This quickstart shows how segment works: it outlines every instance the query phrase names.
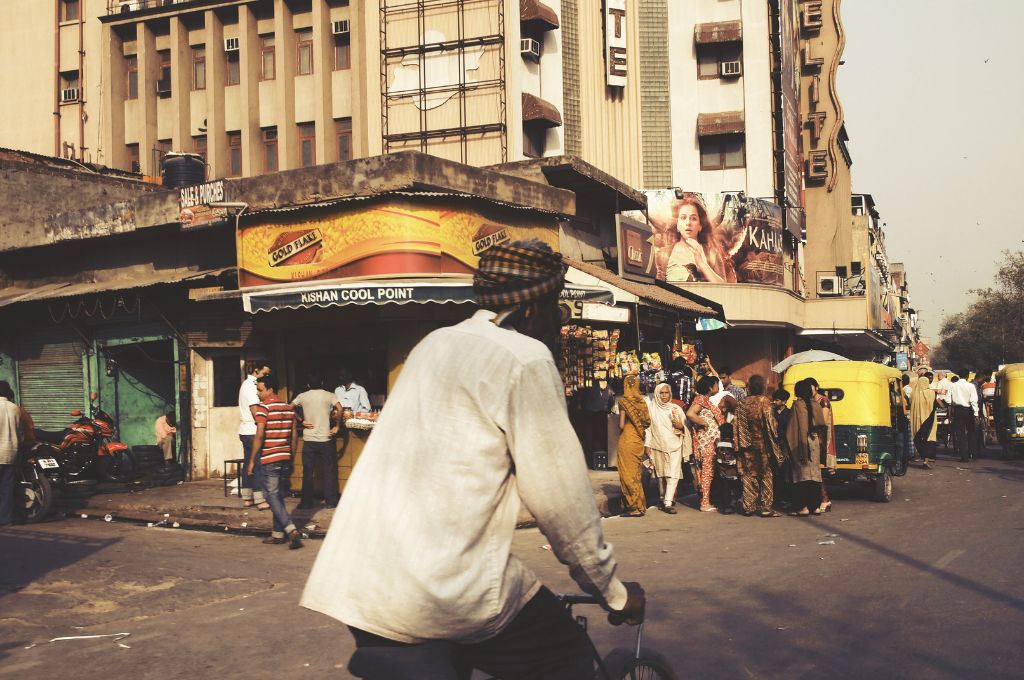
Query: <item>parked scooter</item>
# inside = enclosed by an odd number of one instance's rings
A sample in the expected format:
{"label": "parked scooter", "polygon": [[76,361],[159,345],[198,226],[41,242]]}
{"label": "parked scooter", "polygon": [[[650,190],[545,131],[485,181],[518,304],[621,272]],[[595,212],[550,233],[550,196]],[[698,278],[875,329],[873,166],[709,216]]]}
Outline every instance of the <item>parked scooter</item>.
{"label": "parked scooter", "polygon": [[90,397],[90,416],[85,416],[78,408],[70,413],[78,418],[67,428],[57,433],[35,429],[37,444],[30,450],[30,456],[37,460],[56,461],[55,468],[47,462],[44,467],[46,473],[63,491],[92,486],[99,480],[125,484],[133,479],[134,465],[127,445],[114,440],[113,418],[95,405],[97,396],[94,392]]}
{"label": "parked scooter", "polygon": [[27,446],[20,451],[16,468],[16,511],[20,513],[25,521],[29,523],[41,521],[48,515],[53,503],[53,489],[47,473],[60,467],[54,458],[37,458]]}

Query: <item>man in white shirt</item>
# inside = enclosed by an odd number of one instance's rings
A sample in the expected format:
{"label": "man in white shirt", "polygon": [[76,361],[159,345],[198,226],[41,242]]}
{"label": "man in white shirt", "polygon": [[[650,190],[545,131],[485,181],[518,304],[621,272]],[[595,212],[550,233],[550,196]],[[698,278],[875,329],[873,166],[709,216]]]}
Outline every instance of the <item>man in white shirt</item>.
{"label": "man in white shirt", "polygon": [[335,398],[342,408],[349,408],[355,411],[369,411],[371,407],[366,389],[355,383],[350,370],[346,368],[342,368],[339,372],[339,378],[340,386],[335,389]]}
{"label": "man in white shirt", "polygon": [[263,362],[249,360],[246,364],[246,377],[239,388],[239,411],[240,423],[238,433],[242,444],[244,461],[242,471],[240,495],[245,507],[255,506],[261,509],[268,509],[269,505],[266,501],[257,463],[254,474],[249,474],[248,469],[252,451],[253,440],[257,430],[255,419],[256,408],[260,403],[257,386],[257,379],[271,373],[271,369]]}
{"label": "man in white shirt", "polygon": [[[950,378],[951,386],[949,390],[949,394],[952,411],[952,422],[954,442],[954,451],[959,457],[961,462],[968,462],[977,456],[975,434],[979,410],[979,404],[978,393],[973,383],[966,379],[961,379],[955,375]],[[965,376],[969,374],[966,370],[962,372]]]}
{"label": "man in white shirt", "polygon": [[[573,680],[593,679],[593,652],[584,632],[524,563],[510,552],[520,504],[529,508],[556,555],[584,591],[598,596],[623,622],[638,623],[643,619],[644,595],[641,586],[619,581],[611,546],[605,542],[580,444],[568,419],[563,386],[550,349],[558,344],[560,320],[558,294],[565,282],[561,256],[537,241],[497,245],[484,252],[473,284],[481,311],[462,323],[432,332],[411,351],[347,486],[300,603],[348,624],[358,647],[348,669],[359,677],[393,680],[450,677],[452,668],[475,668],[498,677]],[[436,647],[444,640],[446,675],[431,672],[418,655]],[[401,658],[418,658],[415,667],[402,666]]]}

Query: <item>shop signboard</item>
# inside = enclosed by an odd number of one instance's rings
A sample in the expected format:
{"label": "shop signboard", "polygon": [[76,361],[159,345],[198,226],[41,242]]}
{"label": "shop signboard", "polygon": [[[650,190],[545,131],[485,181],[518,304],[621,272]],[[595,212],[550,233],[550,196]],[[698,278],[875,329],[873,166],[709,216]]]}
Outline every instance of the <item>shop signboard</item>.
{"label": "shop signboard", "polygon": [[649,283],[655,281],[655,271],[654,250],[651,243],[651,230],[644,222],[617,214],[616,219],[619,270],[618,274],[623,277]]}
{"label": "shop signboard", "polygon": [[179,221],[183,230],[189,230],[210,227],[222,224],[227,221],[228,214],[226,209],[211,207],[211,204],[224,202],[224,180],[218,180],[197,185],[179,188]]}
{"label": "shop signboard", "polygon": [[657,279],[676,284],[697,282],[732,283],[753,283],[783,286],[784,279],[782,210],[778,205],[762,199],[750,198],[738,193],[708,194],[689,193],[667,189],[647,191],[648,215],[638,211],[630,212],[627,216],[646,223],[647,239],[653,252],[654,273]]}
{"label": "shop signboard", "polygon": [[909,362],[909,358],[908,353],[904,352],[900,352],[896,354],[896,368],[901,371],[908,371],[910,367]]}
{"label": "shop signboard", "polygon": [[355,204],[339,210],[317,209],[317,213],[270,213],[262,223],[241,225],[236,235],[240,287],[248,287],[277,283],[367,277],[472,275],[481,252],[499,243],[527,239],[538,239],[558,250],[557,219],[533,212],[507,210],[476,202],[449,199],[396,199]]}
{"label": "shop signboard", "polygon": [[627,85],[628,63],[626,0],[604,0],[604,19],[606,84],[611,87],[618,87],[623,88]]}

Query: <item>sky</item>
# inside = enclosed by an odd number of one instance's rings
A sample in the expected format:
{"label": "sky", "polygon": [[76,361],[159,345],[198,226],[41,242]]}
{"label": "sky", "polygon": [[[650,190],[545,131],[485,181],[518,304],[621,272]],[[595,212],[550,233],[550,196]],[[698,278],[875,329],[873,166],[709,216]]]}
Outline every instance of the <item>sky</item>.
{"label": "sky", "polygon": [[911,304],[918,312],[923,334],[937,344],[942,317],[964,310],[973,298],[968,290],[990,286],[1003,250],[1024,250],[1024,128],[1024,41],[1019,37],[1024,25],[1024,0],[985,0],[978,2],[943,0],[847,0],[840,5],[847,41],[837,86],[851,140],[853,192],[872,194],[884,226],[890,262],[906,262]]}

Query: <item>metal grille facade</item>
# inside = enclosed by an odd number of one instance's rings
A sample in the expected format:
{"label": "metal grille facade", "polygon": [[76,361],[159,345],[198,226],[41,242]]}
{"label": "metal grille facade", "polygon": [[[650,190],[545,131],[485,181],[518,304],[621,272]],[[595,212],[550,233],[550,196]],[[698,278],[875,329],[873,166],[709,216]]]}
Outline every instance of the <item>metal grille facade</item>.
{"label": "metal grille facade", "polygon": [[644,186],[650,188],[672,186],[672,144],[669,57],[668,14],[668,0],[641,0],[639,5],[640,51],[641,109],[643,165]]}
{"label": "metal grille facade", "polygon": [[565,154],[582,157],[581,107],[580,102],[579,8],[578,0],[561,0],[561,17],[563,85],[563,125]]}
{"label": "metal grille facade", "polygon": [[20,403],[30,414],[37,429],[62,430],[74,419],[70,416],[70,410],[83,408],[85,397],[83,370],[83,359],[84,351],[81,343],[67,338],[51,339],[51,338],[27,341],[21,344],[18,353],[18,387]]}

